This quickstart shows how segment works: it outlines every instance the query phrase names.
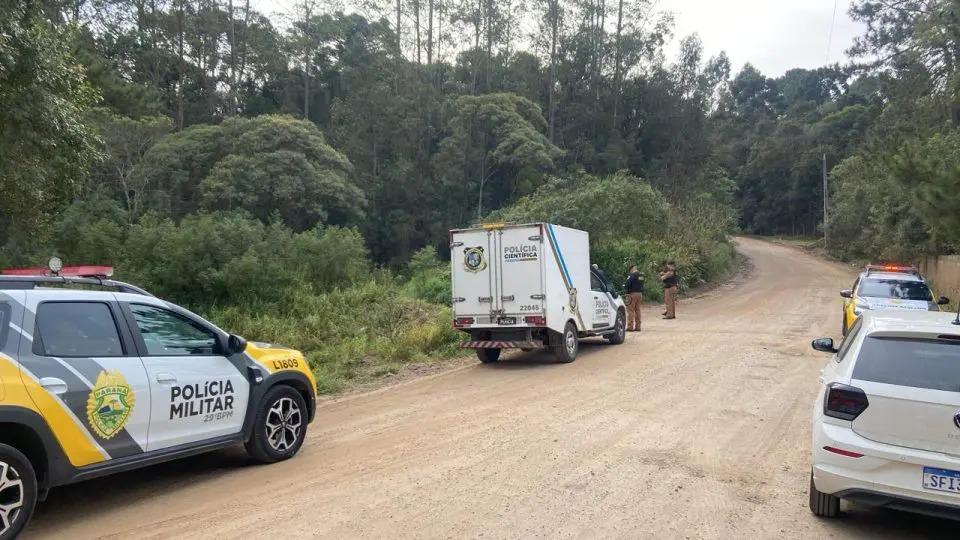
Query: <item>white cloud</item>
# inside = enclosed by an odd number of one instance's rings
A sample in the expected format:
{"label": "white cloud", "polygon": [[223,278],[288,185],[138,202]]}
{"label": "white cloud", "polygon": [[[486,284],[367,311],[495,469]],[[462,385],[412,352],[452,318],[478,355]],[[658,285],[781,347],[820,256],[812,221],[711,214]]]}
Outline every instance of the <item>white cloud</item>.
{"label": "white cloud", "polygon": [[660,4],[661,9],[675,13],[675,39],[670,48],[674,55],[681,37],[694,33],[699,34],[708,57],[725,50],[730,59],[735,73],[748,61],[768,76],[777,76],[794,67],[813,68],[847,59],[845,51],[863,30],[861,25],[851,20],[847,14],[848,0],[838,0],[833,37],[828,56],[828,43],[834,11],[834,0],[670,0],[668,4]]}

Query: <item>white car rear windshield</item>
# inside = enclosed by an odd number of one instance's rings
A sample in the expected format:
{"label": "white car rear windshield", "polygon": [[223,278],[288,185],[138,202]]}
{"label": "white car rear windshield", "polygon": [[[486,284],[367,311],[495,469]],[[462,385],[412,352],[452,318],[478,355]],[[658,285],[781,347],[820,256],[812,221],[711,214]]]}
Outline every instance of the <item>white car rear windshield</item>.
{"label": "white car rear windshield", "polygon": [[934,339],[917,339],[868,337],[863,344],[852,375],[853,379],[911,387],[956,392],[960,392],[960,340]]}
{"label": "white car rear windshield", "polygon": [[917,281],[904,281],[893,279],[864,279],[861,283],[857,294],[862,297],[882,298],[911,300],[932,301],[932,293],[925,283]]}

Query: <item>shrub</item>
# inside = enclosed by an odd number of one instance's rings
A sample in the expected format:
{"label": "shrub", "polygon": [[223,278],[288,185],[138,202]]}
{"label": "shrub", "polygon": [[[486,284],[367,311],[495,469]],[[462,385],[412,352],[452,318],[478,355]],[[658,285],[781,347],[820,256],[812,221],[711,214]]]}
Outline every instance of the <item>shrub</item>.
{"label": "shrub", "polygon": [[406,267],[410,277],[404,287],[404,292],[410,297],[441,305],[450,305],[452,294],[450,275],[450,264],[439,261],[435,247],[429,246],[416,252]]}

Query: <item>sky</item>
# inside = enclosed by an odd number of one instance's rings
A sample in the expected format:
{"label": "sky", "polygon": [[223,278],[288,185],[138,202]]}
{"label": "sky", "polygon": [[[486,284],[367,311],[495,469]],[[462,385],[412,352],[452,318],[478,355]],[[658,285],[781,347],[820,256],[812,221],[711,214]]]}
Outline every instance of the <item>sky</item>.
{"label": "sky", "polygon": [[[675,57],[682,37],[697,32],[703,43],[706,56],[713,56],[724,50],[729,56],[734,74],[748,61],[767,76],[775,77],[794,67],[813,68],[847,60],[845,52],[851,45],[854,38],[863,32],[863,27],[850,19],[847,12],[851,0],[655,0],[657,10],[673,12],[675,19],[675,38],[667,49],[669,58]],[[296,0],[252,0],[252,6],[272,16],[276,12],[289,13]],[[832,41],[830,37],[831,20],[835,20]]]}
{"label": "sky", "polygon": [[[775,77],[794,67],[813,68],[847,60],[845,52],[865,28],[848,17],[849,0],[659,0],[658,9],[672,11],[675,16],[675,39],[669,50],[675,55],[680,37],[695,33],[701,37],[707,57],[726,50],[735,73],[748,61],[767,76]],[[835,2],[837,7],[832,41],[828,47]]]}

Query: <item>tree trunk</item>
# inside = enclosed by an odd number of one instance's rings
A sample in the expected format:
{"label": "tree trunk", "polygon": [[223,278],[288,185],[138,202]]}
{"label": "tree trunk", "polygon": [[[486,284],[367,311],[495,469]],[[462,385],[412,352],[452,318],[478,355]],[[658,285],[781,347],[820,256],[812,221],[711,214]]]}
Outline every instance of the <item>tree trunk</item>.
{"label": "tree trunk", "polygon": [[548,116],[549,136],[550,142],[555,142],[555,120],[556,114],[555,91],[556,79],[557,47],[559,27],[559,0],[549,0],[549,17],[551,32],[550,67],[548,81]]}
{"label": "tree trunk", "polygon": [[619,103],[621,98],[622,88],[621,80],[622,76],[621,70],[622,58],[622,44],[621,40],[622,34],[623,9],[624,1],[619,0],[618,5],[617,27],[616,31],[614,85],[613,122],[612,121],[613,129],[617,129]]}
{"label": "tree trunk", "polygon": [[427,63],[428,65],[432,64],[433,56],[433,40],[434,8],[434,0],[428,0],[428,27],[427,50]]}
{"label": "tree trunk", "polygon": [[234,0],[228,0],[229,35],[230,57],[230,78],[229,83],[230,87],[229,91],[227,112],[226,116],[231,116],[235,114],[237,107],[236,101],[237,99],[237,94],[236,90],[237,80],[236,30],[235,25]]}
{"label": "tree trunk", "polygon": [[415,27],[414,31],[416,44],[416,60],[417,64],[421,64],[421,51],[420,18],[420,0],[413,0],[414,14],[414,21]]}
{"label": "tree trunk", "polygon": [[306,40],[304,46],[304,97],[303,118],[309,120],[310,89],[312,49],[311,42],[312,38],[309,33],[311,14],[311,9],[310,0],[304,1],[304,32]]}
{"label": "tree trunk", "polygon": [[184,127],[184,77],[185,71],[184,48],[184,4],[185,0],[179,0],[179,6],[177,18],[178,44],[178,65],[177,104],[177,130],[182,131]]}

